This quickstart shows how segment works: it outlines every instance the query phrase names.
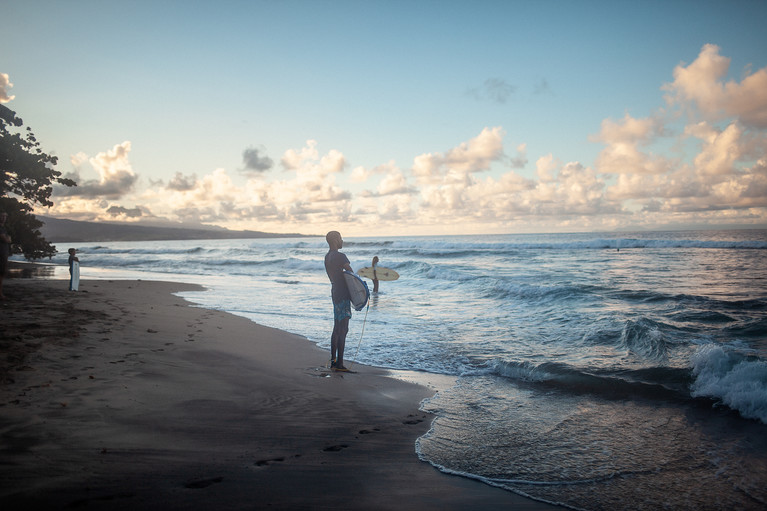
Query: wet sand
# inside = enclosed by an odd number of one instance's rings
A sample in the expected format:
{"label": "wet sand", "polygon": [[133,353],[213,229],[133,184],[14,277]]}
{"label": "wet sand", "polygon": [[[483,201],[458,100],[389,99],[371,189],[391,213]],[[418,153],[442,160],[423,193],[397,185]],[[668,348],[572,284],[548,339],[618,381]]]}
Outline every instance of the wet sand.
{"label": "wet sand", "polygon": [[171,293],[198,288],[194,285],[148,281],[83,281],[79,292],[68,292],[66,281],[34,278],[7,278],[3,289],[9,300],[0,303],[0,482],[0,509],[38,509],[419,509],[558,509],[473,480],[447,475],[419,460],[414,450],[415,439],[427,431],[432,417],[418,409],[420,401],[433,393],[432,389],[390,377],[385,370],[355,364],[356,374],[331,373],[324,366],[329,355],[303,338],[226,313],[194,307]]}

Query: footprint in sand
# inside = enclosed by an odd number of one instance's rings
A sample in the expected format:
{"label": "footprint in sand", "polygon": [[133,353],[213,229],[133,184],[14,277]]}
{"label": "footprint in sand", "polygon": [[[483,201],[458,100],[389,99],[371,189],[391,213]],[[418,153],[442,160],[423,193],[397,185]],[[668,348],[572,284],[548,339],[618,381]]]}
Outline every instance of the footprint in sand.
{"label": "footprint in sand", "polygon": [[329,446],[323,449],[324,452],[338,452],[346,448],[348,448],[348,445],[342,444],[338,445]]}
{"label": "footprint in sand", "polygon": [[409,414],[409,418],[403,421],[403,424],[410,425],[414,425],[423,422],[423,420],[418,418],[412,418],[416,416],[410,415]]}
{"label": "footprint in sand", "polygon": [[223,477],[217,477],[192,481],[184,484],[184,488],[195,489],[200,489],[205,488],[212,485],[212,484],[219,483],[223,481]]}
{"label": "footprint in sand", "polygon": [[271,464],[275,462],[281,462],[285,461],[285,457],[279,457],[277,458],[265,459],[254,462],[256,466],[266,466]]}
{"label": "footprint in sand", "polygon": [[[276,462],[284,462],[286,458],[284,457],[278,457],[276,458],[264,459],[256,461],[253,465],[260,466],[267,466],[272,464]],[[300,458],[302,454],[296,454],[292,456],[295,458]]]}

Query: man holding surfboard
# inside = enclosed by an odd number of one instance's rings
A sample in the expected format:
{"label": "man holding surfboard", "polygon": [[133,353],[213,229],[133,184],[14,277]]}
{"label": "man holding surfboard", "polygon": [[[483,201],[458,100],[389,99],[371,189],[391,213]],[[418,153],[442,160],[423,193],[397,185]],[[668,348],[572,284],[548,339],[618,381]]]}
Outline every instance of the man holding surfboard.
{"label": "man holding surfboard", "polygon": [[331,293],[333,305],[334,324],[331,339],[331,369],[338,371],[349,371],[343,364],[343,358],[346,338],[348,331],[348,324],[351,317],[351,297],[346,282],[343,271],[353,272],[347,256],[339,251],[343,246],[343,240],[339,231],[329,231],[326,236],[326,240],[329,246],[329,250],[325,257],[325,268],[332,285]]}

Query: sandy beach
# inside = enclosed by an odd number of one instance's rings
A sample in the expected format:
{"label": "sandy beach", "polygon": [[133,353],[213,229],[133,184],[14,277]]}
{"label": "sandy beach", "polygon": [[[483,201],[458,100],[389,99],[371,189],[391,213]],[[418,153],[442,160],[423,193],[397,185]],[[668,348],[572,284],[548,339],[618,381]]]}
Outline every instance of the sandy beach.
{"label": "sandy beach", "polygon": [[418,410],[420,401],[433,393],[432,389],[390,377],[384,369],[355,365],[356,374],[330,373],[324,366],[329,355],[301,337],[253,323],[245,318],[192,306],[173,294],[195,285],[149,281],[83,281],[79,292],[67,292],[67,281],[13,277],[5,280],[0,329],[0,431],[1,435],[0,502],[1,509],[208,509],[556,509],[470,479],[443,474],[417,457],[413,442],[428,430],[432,416]]}

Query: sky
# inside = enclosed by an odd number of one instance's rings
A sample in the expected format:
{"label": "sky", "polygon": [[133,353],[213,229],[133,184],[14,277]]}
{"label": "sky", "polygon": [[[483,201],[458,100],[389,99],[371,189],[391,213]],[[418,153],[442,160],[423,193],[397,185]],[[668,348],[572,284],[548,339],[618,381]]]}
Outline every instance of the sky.
{"label": "sky", "polygon": [[59,157],[56,169],[79,184],[76,188],[54,187],[53,207],[35,209],[37,214],[77,220],[220,227],[284,233],[321,233],[337,229],[347,236],[437,235],[746,227],[767,226],[767,1],[496,1],[230,0],[204,1],[0,0],[0,100],[32,129],[45,152]]}

